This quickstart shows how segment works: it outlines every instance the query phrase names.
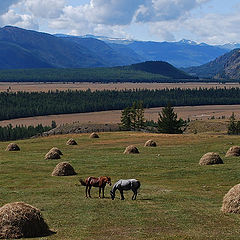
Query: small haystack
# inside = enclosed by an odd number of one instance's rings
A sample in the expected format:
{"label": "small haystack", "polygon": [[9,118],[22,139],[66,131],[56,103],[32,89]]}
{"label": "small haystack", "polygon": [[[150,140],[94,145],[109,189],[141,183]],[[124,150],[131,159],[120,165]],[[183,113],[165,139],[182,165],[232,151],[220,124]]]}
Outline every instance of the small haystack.
{"label": "small haystack", "polygon": [[73,139],[72,138],[68,140],[66,144],[67,145],[77,145],[77,142]]}
{"label": "small haystack", "polygon": [[224,196],[223,201],[222,207],[221,210],[222,211],[226,213],[240,213],[240,184],[237,184],[229,190],[227,194]]}
{"label": "small haystack", "polygon": [[6,151],[20,151],[20,150],[19,146],[15,143],[11,143],[7,146]]}
{"label": "small haystack", "polygon": [[70,164],[71,163],[65,162],[60,162],[62,163],[57,164],[53,171],[51,175],[54,176],[69,176],[76,175],[76,173],[74,169]]}
{"label": "small haystack", "polygon": [[139,154],[139,152],[137,148],[138,147],[136,147],[132,145],[129,146],[125,149],[124,154]]}
{"label": "small haystack", "polygon": [[60,159],[61,158],[59,154],[58,153],[53,151],[49,151],[45,156],[45,159]]}
{"label": "small haystack", "polygon": [[50,231],[48,226],[45,222],[41,214],[40,210],[34,207],[23,202],[16,202],[7,204],[0,208],[0,239],[7,239],[30,238],[41,237],[49,235]]}
{"label": "small haystack", "polygon": [[90,138],[99,138],[99,135],[97,133],[93,132],[89,137]]}
{"label": "small haystack", "polygon": [[157,146],[156,142],[150,139],[151,140],[149,140],[145,143],[144,147],[156,147]]}
{"label": "small haystack", "polygon": [[201,165],[210,165],[219,164],[223,164],[223,162],[219,155],[218,154],[213,152],[209,152],[209,153],[204,154],[200,160],[199,163]]}
{"label": "small haystack", "polygon": [[240,156],[240,146],[232,146],[228,151],[227,150],[226,157],[235,156]]}
{"label": "small haystack", "polygon": [[61,151],[56,147],[53,147],[52,150],[51,148],[49,152],[55,152],[59,154],[59,155],[63,155]]}

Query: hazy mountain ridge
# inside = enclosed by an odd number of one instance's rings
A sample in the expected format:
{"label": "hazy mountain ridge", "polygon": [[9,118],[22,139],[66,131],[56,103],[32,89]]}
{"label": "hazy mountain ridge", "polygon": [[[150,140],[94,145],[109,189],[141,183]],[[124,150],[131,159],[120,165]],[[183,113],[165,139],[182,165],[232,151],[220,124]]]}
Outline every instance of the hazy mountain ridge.
{"label": "hazy mountain ridge", "polygon": [[[45,33],[28,30],[10,26],[0,28],[0,69],[37,68],[83,68],[106,67],[123,66],[146,61],[163,61],[168,62],[176,67],[184,67],[200,65],[216,58],[229,51],[228,49],[217,46],[211,46],[204,43],[199,44],[190,40],[184,40],[177,42],[149,42],[103,37],[90,35],[75,37],[62,34],[53,35]],[[103,40],[98,40],[99,37]]]}
{"label": "hazy mountain ridge", "polygon": [[115,43],[120,44],[126,46],[131,49],[140,56],[143,61],[165,61],[177,67],[183,67],[198,66],[213,60],[217,57],[222,55],[229,51],[235,45],[215,45],[209,45],[205,43],[198,43],[190,40],[184,39],[180,41],[176,42],[165,42],[143,41],[129,40],[125,39],[111,38],[103,36],[85,35],[87,36],[80,36],[83,38],[89,37],[101,40],[105,42],[110,45]]}
{"label": "hazy mountain ridge", "polygon": [[184,71],[192,75],[194,75],[203,78],[212,78],[219,79],[217,78],[226,79],[232,79],[237,80],[235,79],[240,79],[240,47],[239,49],[235,49],[215,59],[215,60],[203,65],[196,67],[185,68]]}
{"label": "hazy mountain ridge", "polygon": [[124,65],[140,62],[142,60],[135,54],[124,54],[114,50],[104,42],[92,38],[90,39],[82,39],[67,37],[57,37],[50,34],[33,31],[9,26],[0,29],[0,62],[3,63],[0,67],[0,69],[32,68],[45,68],[49,67],[54,68],[77,68],[100,67],[106,67]]}

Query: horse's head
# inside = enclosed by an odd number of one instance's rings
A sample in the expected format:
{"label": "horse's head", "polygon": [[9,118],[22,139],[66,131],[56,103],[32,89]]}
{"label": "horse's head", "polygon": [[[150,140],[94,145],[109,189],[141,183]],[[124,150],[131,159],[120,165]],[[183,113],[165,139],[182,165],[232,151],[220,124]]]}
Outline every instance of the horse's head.
{"label": "horse's head", "polygon": [[114,193],[111,189],[110,194],[113,201],[115,198],[115,191]]}
{"label": "horse's head", "polygon": [[111,182],[111,178],[107,176],[105,178],[107,179],[105,180],[108,185],[109,183],[110,187],[112,185]]}

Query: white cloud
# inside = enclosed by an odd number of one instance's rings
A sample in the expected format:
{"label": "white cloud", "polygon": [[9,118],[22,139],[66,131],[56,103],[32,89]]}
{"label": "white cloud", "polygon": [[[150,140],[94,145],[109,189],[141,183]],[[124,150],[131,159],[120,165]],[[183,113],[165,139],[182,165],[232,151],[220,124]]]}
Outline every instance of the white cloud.
{"label": "white cloud", "polygon": [[3,26],[8,25],[17,26],[23,28],[35,30],[38,30],[39,27],[37,23],[32,16],[25,14],[19,15],[21,14],[16,14],[13,10],[9,10],[8,12],[0,16],[0,25]]}
{"label": "white cloud", "polygon": [[[218,14],[209,14],[217,0],[94,0],[84,1],[86,4],[81,4],[82,0],[75,0],[76,4],[72,6],[68,4],[68,0],[0,0],[0,26],[7,25],[13,25],[26,28],[38,29],[38,23],[42,31],[46,30],[49,32],[63,32],[76,35],[91,34],[107,35],[117,37],[131,36],[134,31],[133,26],[141,26],[141,24],[148,27],[151,36],[147,36],[149,40],[152,36],[161,41],[170,41],[179,40],[179,38],[189,38],[200,42],[202,41],[210,43],[221,43],[231,41],[239,42],[240,36],[239,24],[240,18],[238,13],[240,5],[235,6],[235,13],[228,14],[223,15],[221,10]],[[200,7],[209,5],[201,10],[201,17],[193,13],[199,13]],[[142,33],[138,30],[139,36]]]}
{"label": "white cloud", "polygon": [[150,31],[153,35],[157,36],[160,41],[166,40],[168,41],[179,40],[183,38],[187,38],[199,42],[204,42],[210,44],[223,44],[227,42],[239,42],[240,36],[240,30],[238,27],[240,20],[240,16],[237,10],[236,12],[228,15],[216,14],[206,14],[199,17],[194,17],[190,16],[187,18],[181,18],[177,20],[167,21],[161,21],[149,24]]}
{"label": "white cloud", "polygon": [[184,23],[184,24],[192,33],[196,35],[199,40],[200,41],[204,41],[213,44],[219,44],[231,41],[232,42],[239,42],[240,34],[240,30],[238,26],[240,21],[240,16],[238,12],[236,10],[235,14],[228,15],[212,14],[208,14],[206,15],[202,18],[195,18],[187,19]]}
{"label": "white cloud", "polygon": [[24,4],[29,11],[36,17],[47,18],[59,18],[62,13],[64,7],[66,3],[65,4],[65,0],[25,0]]}
{"label": "white cloud", "polygon": [[202,4],[211,0],[154,0],[150,1],[145,1],[145,4],[141,5],[139,9],[137,11],[135,17],[135,21],[138,22],[150,22],[163,21],[177,19],[181,18],[185,16],[192,10],[198,7]]}

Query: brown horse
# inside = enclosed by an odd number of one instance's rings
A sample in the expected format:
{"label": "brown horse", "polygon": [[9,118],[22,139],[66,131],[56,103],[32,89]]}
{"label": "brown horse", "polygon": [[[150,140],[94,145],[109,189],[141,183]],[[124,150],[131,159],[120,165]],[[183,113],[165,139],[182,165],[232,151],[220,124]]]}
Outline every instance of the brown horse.
{"label": "brown horse", "polygon": [[81,185],[86,186],[86,199],[89,196],[91,199],[90,191],[92,187],[98,187],[99,189],[99,198],[101,198],[101,190],[102,192],[102,198],[104,198],[104,189],[107,183],[108,184],[111,186],[111,178],[107,176],[102,176],[97,178],[93,177],[89,177],[84,180],[80,179],[79,180],[81,184]]}

